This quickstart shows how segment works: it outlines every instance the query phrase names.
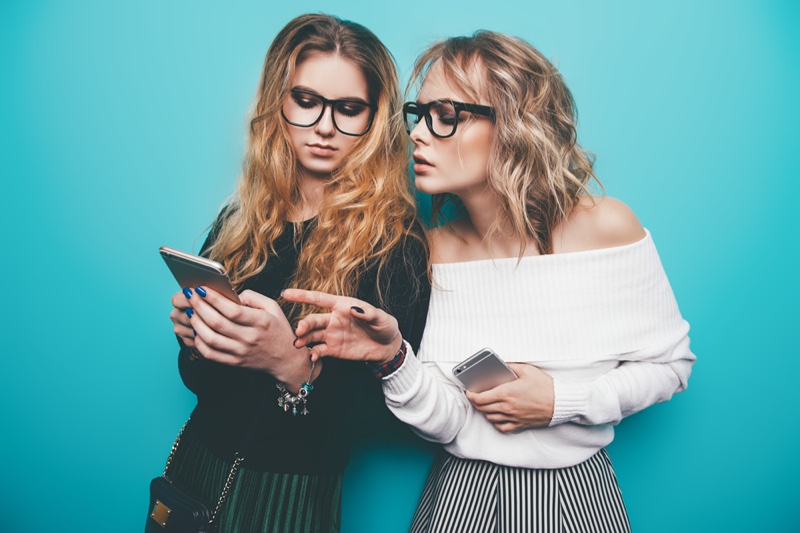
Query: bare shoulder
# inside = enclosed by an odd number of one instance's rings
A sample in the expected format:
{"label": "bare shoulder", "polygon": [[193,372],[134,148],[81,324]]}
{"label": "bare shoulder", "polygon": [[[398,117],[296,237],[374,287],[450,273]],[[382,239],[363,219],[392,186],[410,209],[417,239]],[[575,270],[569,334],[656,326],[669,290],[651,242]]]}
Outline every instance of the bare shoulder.
{"label": "bare shoulder", "polygon": [[609,197],[582,198],[567,219],[556,231],[554,237],[554,251],[558,253],[607,248],[628,245],[639,241],[646,236],[644,229],[633,211],[622,201]]}

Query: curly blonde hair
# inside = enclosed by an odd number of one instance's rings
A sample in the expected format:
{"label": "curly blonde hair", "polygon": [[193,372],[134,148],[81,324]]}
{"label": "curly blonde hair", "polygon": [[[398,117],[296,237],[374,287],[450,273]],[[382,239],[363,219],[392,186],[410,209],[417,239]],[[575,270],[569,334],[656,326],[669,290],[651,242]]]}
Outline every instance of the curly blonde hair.
{"label": "curly blonde hair", "polygon": [[[495,133],[489,160],[487,178],[488,186],[501,198],[503,220],[496,221],[493,229],[495,233],[507,220],[520,240],[520,257],[525,249],[525,242],[532,238],[540,254],[553,253],[553,229],[568,216],[583,195],[590,197],[589,183],[593,179],[602,191],[602,186],[593,171],[593,157],[577,143],[577,113],[572,95],[559,72],[539,51],[522,39],[482,29],[471,36],[451,38],[433,45],[418,58],[415,64],[408,90],[419,89],[431,67],[438,63],[446,78],[477,103],[483,98],[496,110]],[[461,205],[452,193],[432,196],[432,225],[447,223],[442,208],[450,202]]]}
{"label": "curly blonde hair", "polygon": [[[359,24],[322,14],[307,14],[293,19],[279,32],[266,54],[251,122],[242,178],[217,238],[210,250],[210,256],[224,265],[236,287],[264,268],[296,205],[301,199],[297,176],[297,160],[288,139],[287,125],[281,116],[281,106],[289,91],[297,67],[309,54],[320,53],[337,55],[354,63],[362,70],[367,81],[369,102],[377,107],[370,131],[358,139],[351,153],[325,186],[324,197],[314,228],[305,236],[293,282],[296,287],[343,295],[354,295],[361,275],[368,267],[377,266],[379,274],[392,250],[409,236],[424,241],[424,237],[412,230],[417,214],[408,174],[408,154],[400,110],[400,96],[395,65],[391,54],[373,33]],[[296,317],[306,314],[311,308],[304,307],[291,313]]]}

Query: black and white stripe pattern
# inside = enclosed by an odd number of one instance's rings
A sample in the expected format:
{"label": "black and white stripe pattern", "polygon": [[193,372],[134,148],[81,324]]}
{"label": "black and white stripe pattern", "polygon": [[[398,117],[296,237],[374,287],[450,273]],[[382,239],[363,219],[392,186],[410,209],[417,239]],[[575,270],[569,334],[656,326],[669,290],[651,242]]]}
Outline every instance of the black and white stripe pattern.
{"label": "black and white stripe pattern", "polygon": [[460,459],[443,453],[434,464],[417,508],[410,531],[414,533],[552,533],[630,532],[629,521],[614,471],[607,453],[603,449],[588,460],[572,467],[551,470],[508,467],[482,461]]}

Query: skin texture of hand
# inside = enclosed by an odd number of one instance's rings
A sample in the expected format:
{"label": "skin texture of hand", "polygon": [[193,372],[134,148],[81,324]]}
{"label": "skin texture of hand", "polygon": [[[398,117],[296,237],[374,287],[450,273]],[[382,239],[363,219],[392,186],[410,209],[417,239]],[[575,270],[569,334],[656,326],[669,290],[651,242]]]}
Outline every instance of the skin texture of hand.
{"label": "skin texture of hand", "polygon": [[321,292],[296,289],[285,289],[282,294],[284,299],[292,302],[310,304],[330,311],[329,312],[309,315],[299,322],[295,331],[298,339],[294,344],[299,347],[316,343],[311,350],[312,360],[327,356],[350,360],[360,360],[381,363],[391,360],[399,351],[403,341],[395,318],[383,311],[363,301],[353,298],[333,295]]}
{"label": "skin texture of hand", "polygon": [[466,392],[467,400],[480,412],[501,432],[506,433],[517,430],[548,426],[553,417],[554,407],[554,394],[553,379],[546,373],[531,364],[509,364],[519,378],[480,393]]}
{"label": "skin texture of hand", "polygon": [[173,310],[170,315],[175,331],[188,346],[192,347],[202,358],[228,365],[259,370],[269,373],[292,389],[297,389],[304,380],[308,379],[310,368],[308,350],[304,348],[298,349],[293,346],[294,334],[282,310],[275,301],[249,289],[240,294],[241,305],[235,303],[210,288],[202,287],[205,296],[196,288],[192,289],[188,299],[183,292],[173,296]]}
{"label": "skin texture of hand", "polygon": [[[192,309],[189,300],[183,292],[177,292],[172,297],[171,302],[173,309],[170,314],[170,318],[174,325],[173,329],[175,334],[180,337],[184,344],[190,348],[194,348],[194,334],[190,320],[186,310]],[[193,309],[189,312],[193,313]]]}

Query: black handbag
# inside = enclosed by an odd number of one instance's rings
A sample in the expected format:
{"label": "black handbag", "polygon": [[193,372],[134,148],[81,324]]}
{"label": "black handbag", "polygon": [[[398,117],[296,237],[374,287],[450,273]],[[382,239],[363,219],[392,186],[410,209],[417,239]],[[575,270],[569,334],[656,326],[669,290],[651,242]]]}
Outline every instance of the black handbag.
{"label": "black handbag", "polygon": [[[171,449],[163,474],[150,482],[150,499],[148,515],[146,520],[145,533],[214,533],[217,528],[216,520],[232,487],[244,457],[237,452],[220,496],[214,507],[208,502],[198,497],[169,477],[168,472],[184,431],[191,420],[191,417],[181,429]],[[255,426],[267,403],[266,395],[255,415],[239,450],[244,450],[249,444]]]}
{"label": "black handbag", "polygon": [[208,533],[215,531],[210,506],[177,485],[166,476],[160,476],[152,480],[150,484],[151,511],[147,521],[145,532],[165,531]]}

